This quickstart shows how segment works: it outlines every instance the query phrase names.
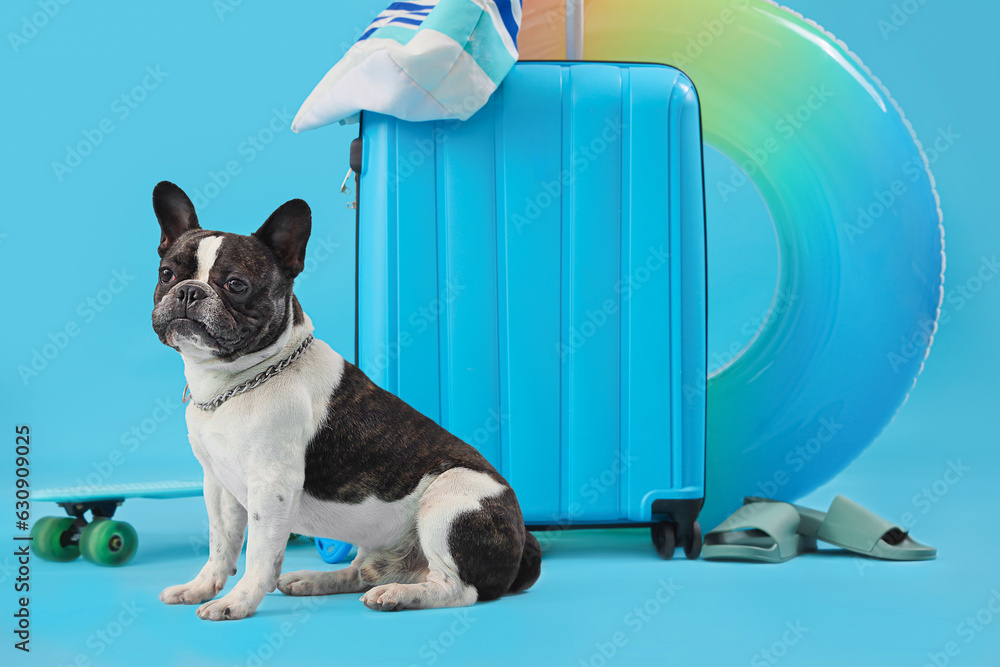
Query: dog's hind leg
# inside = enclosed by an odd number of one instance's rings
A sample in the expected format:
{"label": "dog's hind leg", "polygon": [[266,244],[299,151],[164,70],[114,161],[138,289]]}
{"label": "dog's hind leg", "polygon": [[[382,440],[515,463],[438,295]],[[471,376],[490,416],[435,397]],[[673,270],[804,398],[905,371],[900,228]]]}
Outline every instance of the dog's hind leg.
{"label": "dog's hind leg", "polygon": [[[491,599],[507,592],[515,576],[523,547],[523,521],[515,503],[513,512],[507,505],[514,496],[510,488],[485,473],[462,468],[454,468],[446,471],[431,483],[421,498],[417,520],[419,543],[427,562],[426,573],[418,583],[387,583],[373,587],[360,598],[368,608],[383,611],[428,608],[469,606],[479,599]],[[494,570],[489,578],[477,577],[478,571],[484,568]],[[501,578],[499,593],[493,594],[494,577]],[[503,517],[510,517],[512,528],[508,531]],[[499,543],[493,533],[502,533]],[[469,522],[474,516],[485,520]],[[519,529],[521,542],[515,544]],[[505,525],[496,531],[498,521]],[[483,566],[469,568],[470,564]],[[505,557],[508,550],[512,558]]]}
{"label": "dog's hind leg", "polygon": [[286,573],[280,576],[277,583],[278,589],[284,594],[294,596],[327,595],[342,593],[357,593],[365,591],[370,588],[371,584],[365,583],[362,579],[360,568],[368,552],[359,548],[357,556],[348,567],[332,571],[311,571],[305,570]]}

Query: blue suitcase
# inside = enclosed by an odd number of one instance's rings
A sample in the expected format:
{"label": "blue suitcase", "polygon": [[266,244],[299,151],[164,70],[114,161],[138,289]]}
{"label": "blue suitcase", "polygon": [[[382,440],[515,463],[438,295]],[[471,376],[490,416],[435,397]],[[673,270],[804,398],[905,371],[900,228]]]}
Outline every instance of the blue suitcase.
{"label": "blue suitcase", "polygon": [[358,182],[356,358],[365,374],[481,451],[514,487],[529,527],[554,528],[650,524],[657,551],[667,559],[680,543],[689,557],[697,557],[701,543],[697,517],[704,499],[705,459],[706,279],[702,153],[699,103],[692,83],[678,70],[661,65],[539,62],[518,64],[484,108],[467,121],[408,122],[366,111],[351,155]]}

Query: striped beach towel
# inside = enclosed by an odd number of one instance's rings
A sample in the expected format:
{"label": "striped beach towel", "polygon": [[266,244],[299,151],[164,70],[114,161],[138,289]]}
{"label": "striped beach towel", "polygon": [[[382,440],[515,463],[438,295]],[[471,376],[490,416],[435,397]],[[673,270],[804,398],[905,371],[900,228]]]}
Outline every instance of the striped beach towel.
{"label": "striped beach towel", "polygon": [[353,122],[361,110],[370,110],[413,121],[469,118],[486,102],[517,60],[517,36],[521,19],[521,0],[413,0],[393,3],[374,20],[344,56],[324,77],[304,102],[293,121],[291,130],[299,132],[336,122]]}

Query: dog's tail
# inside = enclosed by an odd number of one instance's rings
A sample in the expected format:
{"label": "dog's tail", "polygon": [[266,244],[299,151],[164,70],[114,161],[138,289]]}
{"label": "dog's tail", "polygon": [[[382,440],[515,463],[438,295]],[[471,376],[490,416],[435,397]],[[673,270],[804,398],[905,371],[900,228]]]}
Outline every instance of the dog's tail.
{"label": "dog's tail", "polygon": [[540,575],[541,561],[541,547],[536,537],[525,528],[525,541],[518,572],[509,590],[512,593],[522,592],[534,584]]}

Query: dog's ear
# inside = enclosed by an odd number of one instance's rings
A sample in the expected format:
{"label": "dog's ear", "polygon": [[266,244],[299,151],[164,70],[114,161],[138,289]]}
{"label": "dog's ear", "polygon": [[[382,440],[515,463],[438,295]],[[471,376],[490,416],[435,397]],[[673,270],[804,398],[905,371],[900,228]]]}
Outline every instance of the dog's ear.
{"label": "dog's ear", "polygon": [[300,199],[295,199],[287,202],[274,211],[264,224],[251,235],[262,241],[273,252],[286,276],[293,278],[299,274],[304,267],[306,247],[311,231],[311,211],[306,202]]}
{"label": "dog's ear", "polygon": [[153,208],[161,229],[161,239],[157,250],[160,257],[164,256],[167,251],[180,236],[187,231],[200,228],[193,204],[184,192],[176,185],[167,181],[162,181],[155,186],[153,193]]}

